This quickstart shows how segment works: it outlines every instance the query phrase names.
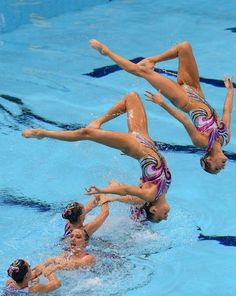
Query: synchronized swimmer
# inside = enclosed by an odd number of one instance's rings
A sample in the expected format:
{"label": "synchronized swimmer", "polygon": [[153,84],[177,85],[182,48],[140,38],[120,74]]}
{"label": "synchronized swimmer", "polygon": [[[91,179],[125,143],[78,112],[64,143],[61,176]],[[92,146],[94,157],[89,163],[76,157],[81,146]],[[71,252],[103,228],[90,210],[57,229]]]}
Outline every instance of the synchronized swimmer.
{"label": "synchronized swimmer", "polygon": [[[48,258],[45,262],[37,266],[32,270],[28,262],[23,259],[18,259],[13,262],[8,269],[8,274],[12,279],[7,281],[2,296],[7,296],[19,294],[38,293],[46,293],[56,289],[60,287],[61,283],[57,276],[54,273],[55,271],[60,270],[68,270],[82,268],[88,268],[94,266],[96,259],[94,255],[87,253],[85,249],[88,243],[88,237],[86,231],[82,229],[74,229],[70,234],[70,250],[63,253],[61,255]],[[45,283],[40,283],[40,276],[44,276],[48,281]]]}
{"label": "synchronized swimmer", "polygon": [[[98,194],[92,198],[86,205],[84,205],[78,202],[73,202],[67,205],[64,209],[62,214],[62,218],[67,220],[64,230],[64,238],[69,237],[71,233],[74,229],[83,229],[89,238],[90,238],[93,233],[104,223],[109,214],[109,209],[108,205],[104,200],[105,195]],[[98,205],[102,206],[100,212],[93,220],[84,225],[85,215]]]}

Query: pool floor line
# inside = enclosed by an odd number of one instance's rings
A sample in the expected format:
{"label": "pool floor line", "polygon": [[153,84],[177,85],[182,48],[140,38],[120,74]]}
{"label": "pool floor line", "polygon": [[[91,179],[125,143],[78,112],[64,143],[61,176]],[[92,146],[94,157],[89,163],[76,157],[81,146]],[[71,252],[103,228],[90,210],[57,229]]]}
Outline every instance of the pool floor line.
{"label": "pool floor line", "polygon": [[[125,71],[117,65],[113,64],[114,65],[108,65],[98,68],[93,69],[93,71],[88,73],[82,74],[88,76],[95,78],[100,78],[116,72],[119,71]],[[224,87],[225,89],[225,85],[223,80],[216,79],[203,77],[200,77],[200,82],[218,87]],[[165,69],[161,68],[156,68],[155,66],[154,70],[158,73],[163,74],[167,76],[176,77],[178,72],[174,70]],[[129,60],[132,62],[137,63],[141,61],[145,57],[137,57]],[[233,83],[234,88],[236,88],[236,83]]]}
{"label": "pool floor line", "polygon": [[[62,203],[59,205],[54,203],[48,203],[44,201],[37,200],[31,199],[33,198],[26,197],[23,195],[16,195],[12,193],[11,193],[7,190],[1,190],[0,193],[0,205],[9,206],[19,206],[25,208],[29,208],[33,210],[37,210],[39,212],[50,212],[59,213],[62,211],[63,207]],[[197,226],[197,230],[200,232],[197,238],[198,238],[199,241],[207,241],[211,240],[218,241],[221,245],[228,246],[232,246],[236,247],[236,236],[225,235],[204,235],[201,228]],[[68,200],[67,203],[69,203]]]}
{"label": "pool floor line", "polygon": [[[38,122],[45,123],[53,126],[59,128],[66,130],[74,130],[86,127],[86,124],[76,123],[63,123],[51,120],[43,117],[37,114],[33,113],[33,111],[28,108],[22,99],[8,95],[4,94],[0,94],[0,98],[12,103],[18,105],[19,109],[20,109],[21,113],[16,115],[12,113],[12,111],[8,109],[1,104],[0,105],[0,112],[5,113],[9,116],[15,121],[16,125],[8,125],[8,128],[18,131],[22,130],[21,125],[25,127],[32,128],[38,127]],[[203,154],[205,153],[204,149],[198,148],[192,145],[182,145],[165,143],[160,141],[154,141],[157,145],[159,150],[166,152],[175,152],[195,154]],[[236,161],[236,153],[228,151],[223,151],[230,161],[231,160]],[[6,135],[6,133],[3,134]]]}

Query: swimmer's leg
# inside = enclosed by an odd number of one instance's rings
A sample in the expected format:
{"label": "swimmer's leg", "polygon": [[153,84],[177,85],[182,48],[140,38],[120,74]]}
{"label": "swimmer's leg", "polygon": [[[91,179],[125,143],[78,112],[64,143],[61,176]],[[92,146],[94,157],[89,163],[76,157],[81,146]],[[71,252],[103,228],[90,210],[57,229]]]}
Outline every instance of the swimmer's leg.
{"label": "swimmer's leg", "polygon": [[93,47],[103,54],[111,58],[115,62],[122,68],[128,72],[137,76],[143,77],[145,79],[155,88],[162,91],[160,92],[166,97],[176,106],[180,108],[184,106],[188,103],[188,98],[184,90],[179,84],[172,80],[157,73],[148,67],[143,66],[140,64],[136,64],[123,57],[118,55],[110,50],[107,46],[95,40],[91,40],[91,46]]}
{"label": "swimmer's leg", "polygon": [[145,137],[149,137],[148,132],[147,122],[147,118],[145,110],[142,102],[138,94],[134,92],[130,92],[125,96],[117,103],[113,106],[103,115],[94,121],[89,124],[88,127],[98,128],[104,123],[120,115],[120,114],[127,113],[127,121],[129,132],[133,132],[134,131],[139,132],[145,136]]}
{"label": "swimmer's leg", "polygon": [[41,129],[30,129],[23,131],[22,136],[29,138],[35,138],[39,139],[48,138],[71,142],[76,141],[82,141],[87,140],[99,143],[109,147],[117,149],[135,158],[140,158],[140,155],[138,155],[135,147],[137,143],[136,139],[130,133],[120,132],[107,131],[98,129],[90,128],[82,128],[77,130],[71,131],[53,131]]}
{"label": "swimmer's leg", "polygon": [[200,82],[198,69],[191,45],[187,42],[182,42],[162,53],[152,57],[148,58],[152,61],[150,62],[156,63],[176,58],[178,58],[179,61],[178,70],[177,82],[181,85],[185,83],[195,88],[196,89],[200,90]]}

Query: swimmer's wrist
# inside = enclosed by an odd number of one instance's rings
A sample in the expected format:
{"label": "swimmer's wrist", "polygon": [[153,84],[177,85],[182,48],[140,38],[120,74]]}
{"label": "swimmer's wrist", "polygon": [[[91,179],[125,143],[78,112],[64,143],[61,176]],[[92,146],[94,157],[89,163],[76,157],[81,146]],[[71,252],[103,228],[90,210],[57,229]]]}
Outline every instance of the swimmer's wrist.
{"label": "swimmer's wrist", "polygon": [[164,108],[168,105],[163,101],[160,102],[155,104],[157,104],[161,107]]}

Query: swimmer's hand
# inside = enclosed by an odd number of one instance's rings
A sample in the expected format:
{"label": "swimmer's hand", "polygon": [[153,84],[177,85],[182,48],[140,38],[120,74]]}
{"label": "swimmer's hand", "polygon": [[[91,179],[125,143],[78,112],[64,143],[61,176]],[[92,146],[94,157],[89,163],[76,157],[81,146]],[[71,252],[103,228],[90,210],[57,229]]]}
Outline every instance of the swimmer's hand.
{"label": "swimmer's hand", "polygon": [[225,86],[228,90],[232,89],[233,90],[234,89],[233,84],[233,76],[230,77],[225,75],[224,78],[224,82]]}
{"label": "swimmer's hand", "polygon": [[51,274],[58,269],[59,269],[57,265],[53,265],[53,266],[48,267],[44,269],[42,274],[46,277],[47,277]]}
{"label": "swimmer's hand", "polygon": [[6,286],[10,287],[11,288],[17,288],[16,282],[12,279],[10,279],[6,281]]}
{"label": "swimmer's hand", "polygon": [[164,101],[161,95],[161,91],[159,89],[159,92],[154,94],[152,92],[148,91],[146,91],[145,96],[148,98],[145,100],[150,101],[161,106],[163,106],[161,105],[165,102]]}
{"label": "swimmer's hand", "polygon": [[105,193],[103,190],[93,185],[88,188],[85,188],[86,192],[85,194],[87,195],[91,195],[96,194]]}
{"label": "swimmer's hand", "polygon": [[117,197],[105,195],[105,193],[101,198],[99,204],[102,205],[106,203],[112,202],[117,200]]}
{"label": "swimmer's hand", "polygon": [[100,52],[101,54],[106,56],[109,52],[109,48],[108,47],[97,40],[96,39],[92,39],[88,42],[90,42],[90,46]]}
{"label": "swimmer's hand", "polygon": [[40,264],[38,265],[32,269],[32,278],[35,278],[39,276],[39,274],[40,276],[44,268],[44,264]]}
{"label": "swimmer's hand", "polygon": [[[93,202],[93,207],[97,206],[98,205],[102,206],[101,205],[105,202],[103,202],[103,198],[105,197],[105,194],[95,194],[93,198],[91,200],[92,204]],[[87,192],[87,189],[86,190]]]}
{"label": "swimmer's hand", "polygon": [[95,194],[91,201],[94,207],[98,205],[99,204],[101,195],[99,194]]}
{"label": "swimmer's hand", "polygon": [[105,195],[105,194],[101,194],[99,195],[100,197],[98,204],[101,206],[106,203],[110,201],[109,199],[110,198]]}
{"label": "swimmer's hand", "polygon": [[115,180],[110,180],[108,183],[109,186],[120,186],[121,184],[121,183]]}
{"label": "swimmer's hand", "polygon": [[137,64],[140,66],[146,67],[150,69],[153,69],[155,65],[155,62],[150,58],[146,58],[142,60]]}
{"label": "swimmer's hand", "polygon": [[41,139],[45,137],[42,134],[42,129],[27,129],[22,132],[22,136],[26,138],[32,138]]}

